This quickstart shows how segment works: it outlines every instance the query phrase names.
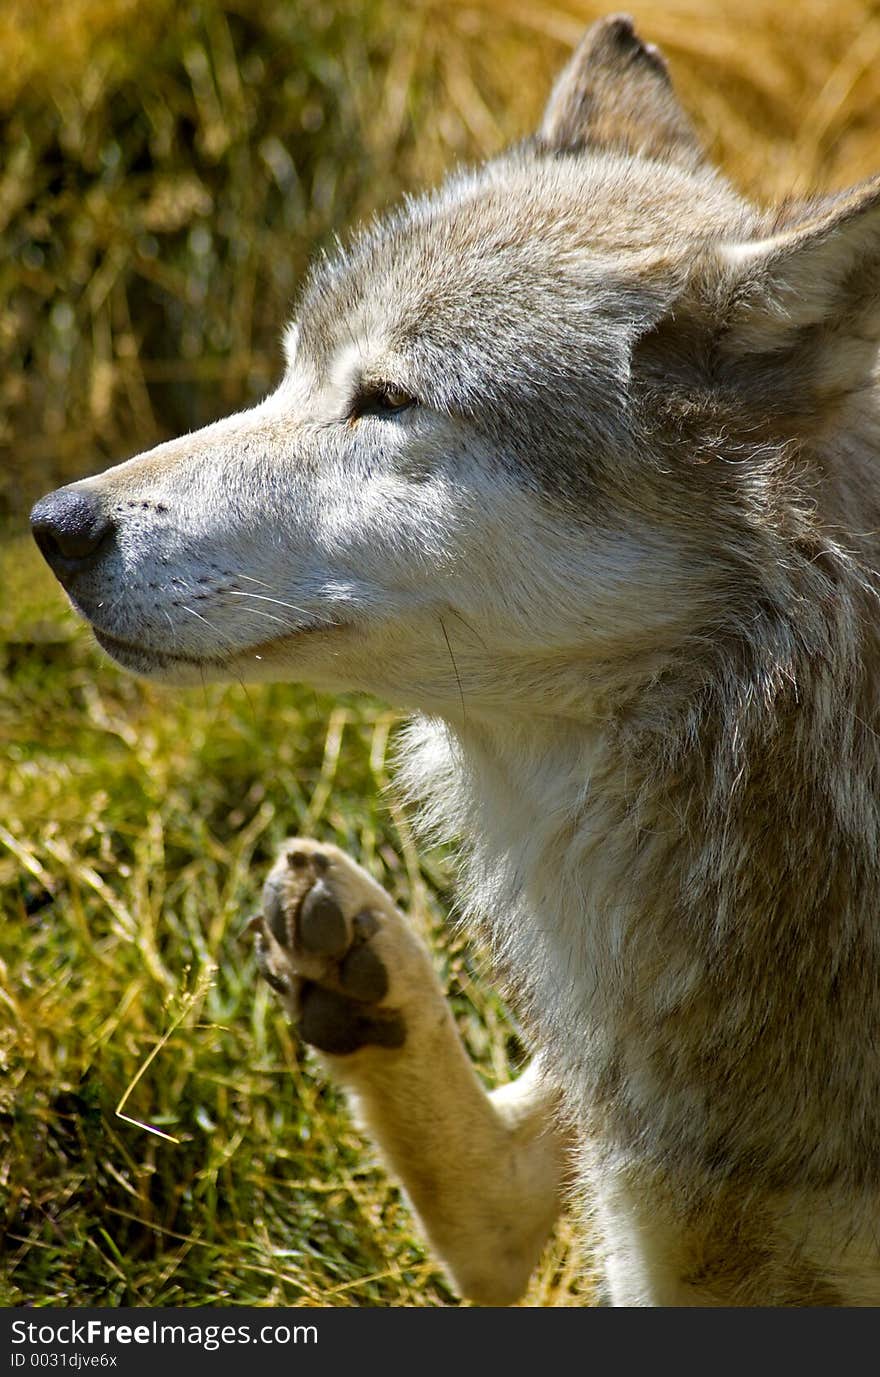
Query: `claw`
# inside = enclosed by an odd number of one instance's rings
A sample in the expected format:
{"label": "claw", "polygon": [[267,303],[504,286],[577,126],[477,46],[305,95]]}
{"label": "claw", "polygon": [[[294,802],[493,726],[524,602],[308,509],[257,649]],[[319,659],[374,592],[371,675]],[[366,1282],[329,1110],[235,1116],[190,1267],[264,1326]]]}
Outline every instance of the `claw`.
{"label": "claw", "polygon": [[263,888],[262,899],[266,925],[280,945],[286,945],[289,939],[287,929],[287,921],[279,891],[280,880],[276,877],[270,876]]}
{"label": "claw", "polygon": [[236,941],[243,941],[252,933],[262,933],[264,930],[264,917],[262,912],[257,912],[248,918],[236,935]]}

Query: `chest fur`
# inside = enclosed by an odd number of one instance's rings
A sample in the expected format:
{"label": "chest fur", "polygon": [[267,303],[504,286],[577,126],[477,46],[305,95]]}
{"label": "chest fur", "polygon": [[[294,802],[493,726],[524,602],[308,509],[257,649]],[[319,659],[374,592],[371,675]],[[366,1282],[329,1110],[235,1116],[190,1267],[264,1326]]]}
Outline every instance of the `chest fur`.
{"label": "chest fur", "polygon": [[463,839],[463,914],[485,937],[519,1011],[558,1074],[571,1112],[589,1131],[620,1147],[670,1161],[710,1154],[729,1170],[758,1152],[772,1175],[774,1162],[797,1160],[808,1177],[820,1176],[845,1156],[852,1163],[855,1138],[880,1131],[880,1075],[861,1033],[866,1009],[880,1012],[880,966],[866,855],[856,875],[852,857],[823,846],[816,827],[827,833],[834,821],[818,794],[798,803],[813,820],[812,832],[774,815],[784,804],[768,796],[757,773],[751,794],[724,783],[725,808],[687,812],[688,789],[647,792],[635,772],[620,771],[600,733],[557,729],[498,740],[475,734],[467,741],[434,726],[420,729],[409,760],[427,794],[426,814],[433,826]]}

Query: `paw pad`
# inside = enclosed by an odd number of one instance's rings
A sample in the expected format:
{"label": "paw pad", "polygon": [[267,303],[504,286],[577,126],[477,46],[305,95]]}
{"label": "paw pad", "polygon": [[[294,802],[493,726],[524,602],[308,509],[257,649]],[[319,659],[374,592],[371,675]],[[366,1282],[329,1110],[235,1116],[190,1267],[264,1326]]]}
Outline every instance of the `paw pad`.
{"label": "paw pad", "polygon": [[[334,869],[339,886],[341,867],[352,865],[343,857],[331,859],[308,844],[292,846],[267,879],[263,892],[263,912],[251,925],[257,933],[257,955],[264,978],[289,1006],[306,1041],[324,1052],[340,1056],[368,1045],[390,1048],[402,1047],[406,1033],[405,1021],[395,1009],[380,1007],[389,990],[389,974],[374,941],[384,922],[381,913],[365,907],[348,918],[334,886]],[[341,887],[350,905],[352,887],[350,872]]]}
{"label": "paw pad", "polygon": [[302,902],[299,913],[299,941],[308,952],[329,956],[339,956],[348,948],[349,938],[347,927],[341,906],[337,902],[325,880],[319,878],[308,892]]}

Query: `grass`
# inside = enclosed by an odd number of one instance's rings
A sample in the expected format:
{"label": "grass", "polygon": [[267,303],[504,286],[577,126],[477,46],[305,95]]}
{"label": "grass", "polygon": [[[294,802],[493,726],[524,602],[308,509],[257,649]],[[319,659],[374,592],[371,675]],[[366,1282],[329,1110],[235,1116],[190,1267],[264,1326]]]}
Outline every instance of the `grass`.
{"label": "grass", "polygon": [[[441,975],[449,984],[463,1034],[490,1084],[505,1079],[522,1055],[508,1017],[486,987],[472,953],[443,927],[448,876],[442,855],[418,855],[386,772],[395,719],[384,707],[361,700],[325,701],[302,689],[233,687],[172,695],[122,676],[92,646],[24,537],[6,542],[1,570],[7,594],[0,738],[7,765],[0,839],[0,1068],[0,1120],[0,1199],[5,1235],[0,1266],[0,1303],[180,1305],[209,1304],[366,1305],[450,1304],[454,1298],[417,1240],[397,1191],[372,1162],[338,1095],[320,1077],[256,975],[250,944],[239,937],[275,848],[287,833],[302,831],[335,841],[363,859],[431,939]],[[577,1294],[565,1241],[557,1244],[536,1284],[545,1292]]]}
{"label": "grass", "polygon": [[[388,777],[396,721],[382,705],[279,687],[167,694],[123,676],[90,644],[25,535],[24,513],[41,491],[254,399],[276,376],[278,332],[309,255],[336,232],[460,158],[481,157],[532,127],[554,68],[603,4],[523,5],[514,0],[309,0],[193,0],[69,0],[61,8],[8,0],[0,12],[0,373],[0,1062],[0,1305],[449,1305],[457,1302],[414,1234],[409,1214],[255,975],[252,953],[238,935],[281,837],[302,830],[350,848],[389,887],[430,940],[470,1051],[489,1084],[505,1080],[523,1057],[514,1025],[484,979],[480,958],[445,926],[450,871],[444,855],[418,853]],[[880,20],[869,0],[806,0],[795,9],[767,0],[647,0],[632,7],[641,29],[667,51],[679,90],[726,172],[759,197],[844,185],[876,171]],[[569,1222],[563,1222],[527,1297],[527,1304],[569,1305],[585,1298]]]}

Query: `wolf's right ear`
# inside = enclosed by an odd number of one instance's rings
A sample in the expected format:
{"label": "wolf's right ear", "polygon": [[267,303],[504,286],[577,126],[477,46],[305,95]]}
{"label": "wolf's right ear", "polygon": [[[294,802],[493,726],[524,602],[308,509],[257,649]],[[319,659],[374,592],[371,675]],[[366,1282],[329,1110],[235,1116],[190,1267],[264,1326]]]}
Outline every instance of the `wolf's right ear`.
{"label": "wolf's right ear", "polygon": [[574,152],[591,149],[637,154],[695,170],[705,158],[693,128],[675,96],[664,59],[655,46],[641,42],[629,16],[613,16],[597,22],[589,30],[554,86],[537,137],[538,146],[549,152]]}

